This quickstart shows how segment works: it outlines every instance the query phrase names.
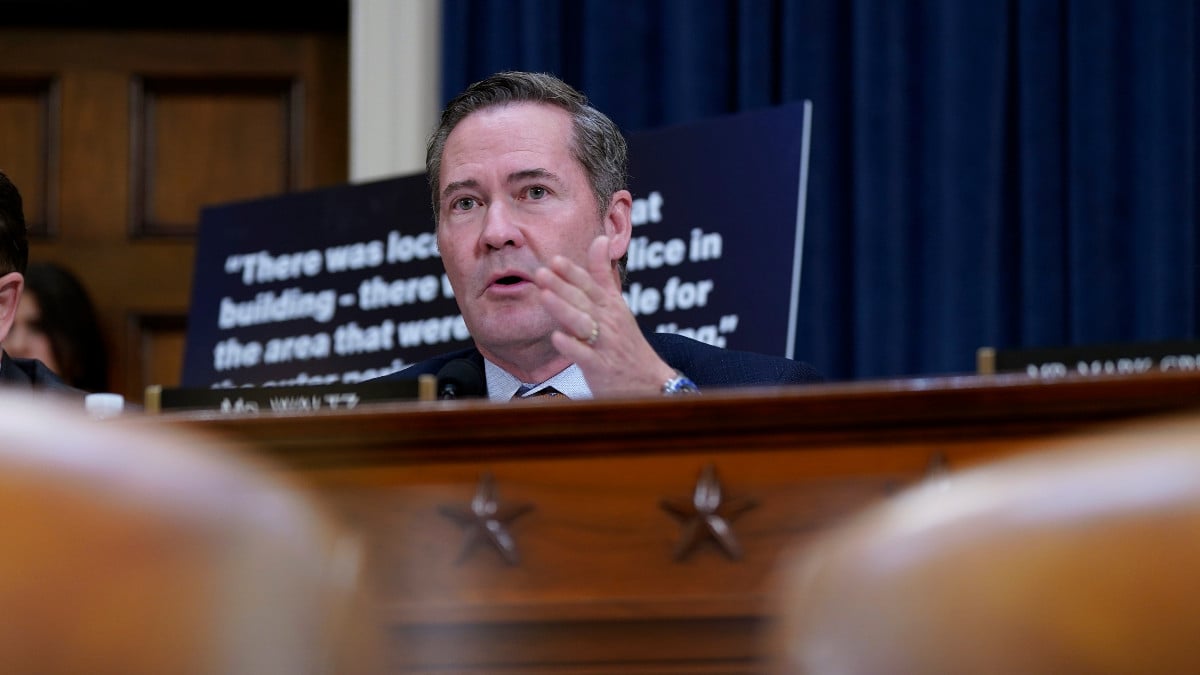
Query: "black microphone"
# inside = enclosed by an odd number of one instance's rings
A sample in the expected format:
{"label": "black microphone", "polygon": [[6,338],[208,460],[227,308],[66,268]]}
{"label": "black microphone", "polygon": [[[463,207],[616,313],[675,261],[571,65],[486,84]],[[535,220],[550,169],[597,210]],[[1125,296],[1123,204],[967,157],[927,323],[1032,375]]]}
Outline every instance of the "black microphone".
{"label": "black microphone", "polygon": [[450,361],[443,366],[436,375],[439,399],[478,398],[486,395],[486,388],[484,374],[479,365],[471,359],[459,358]]}

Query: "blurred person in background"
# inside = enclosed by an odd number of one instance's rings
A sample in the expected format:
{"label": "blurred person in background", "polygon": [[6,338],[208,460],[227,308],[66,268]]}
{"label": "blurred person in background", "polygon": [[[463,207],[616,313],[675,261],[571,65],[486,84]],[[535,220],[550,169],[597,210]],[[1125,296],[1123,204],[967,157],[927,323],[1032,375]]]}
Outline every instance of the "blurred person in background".
{"label": "blurred person in background", "polygon": [[89,295],[80,280],[67,268],[50,262],[33,262],[26,267],[24,290],[13,327],[4,343],[5,350],[13,357],[39,360],[72,386],[90,392],[108,392],[108,364],[107,351],[94,307]]}

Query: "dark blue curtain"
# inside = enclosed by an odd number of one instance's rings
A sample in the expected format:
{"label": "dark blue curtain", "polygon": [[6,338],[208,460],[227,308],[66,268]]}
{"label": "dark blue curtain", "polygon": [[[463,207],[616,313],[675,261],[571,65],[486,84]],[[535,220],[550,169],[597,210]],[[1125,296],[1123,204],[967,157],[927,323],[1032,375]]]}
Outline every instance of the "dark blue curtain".
{"label": "dark blue curtain", "polygon": [[814,100],[814,138],[802,285],[802,320],[795,353],[837,380],[971,372],[977,347],[1024,348],[1197,338],[1200,285],[1197,202],[1200,53],[1200,2],[1185,0],[445,0],[443,94],[446,99],[473,81],[507,68],[552,71],[582,90],[627,132],[804,99]]}

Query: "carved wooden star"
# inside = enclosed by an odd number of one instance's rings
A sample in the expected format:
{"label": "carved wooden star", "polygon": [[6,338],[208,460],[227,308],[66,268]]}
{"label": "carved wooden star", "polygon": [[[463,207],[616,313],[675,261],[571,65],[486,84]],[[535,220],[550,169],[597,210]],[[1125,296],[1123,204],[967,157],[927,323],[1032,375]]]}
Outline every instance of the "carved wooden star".
{"label": "carved wooden star", "polygon": [[661,507],[682,523],[682,537],[675,550],[674,557],[677,562],[685,559],[702,540],[710,538],[733,560],[741,559],[742,550],[734,534],[730,523],[743,513],[757,506],[757,501],[747,498],[723,499],[722,488],[711,462],[702,469],[690,500],[686,498],[665,499],[660,502]]}
{"label": "carved wooden star", "polygon": [[522,504],[501,506],[497,499],[494,481],[491,473],[483,473],[481,477],[475,494],[468,508],[448,506],[440,506],[438,510],[443,515],[454,520],[464,528],[464,541],[456,562],[461,564],[480,540],[488,541],[511,566],[519,563],[519,557],[515,541],[507,528],[508,524],[533,509],[532,504]]}

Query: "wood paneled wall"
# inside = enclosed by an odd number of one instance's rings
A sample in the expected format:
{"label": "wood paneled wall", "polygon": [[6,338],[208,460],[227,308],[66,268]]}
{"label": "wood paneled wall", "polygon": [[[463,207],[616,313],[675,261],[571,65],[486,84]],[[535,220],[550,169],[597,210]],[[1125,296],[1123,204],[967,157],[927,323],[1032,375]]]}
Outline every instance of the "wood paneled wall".
{"label": "wood paneled wall", "polygon": [[348,32],[346,16],[331,21],[328,6],[306,23],[291,15],[274,25],[268,16],[228,16],[220,25],[166,25],[143,16],[109,16],[97,27],[80,26],[81,17],[64,17],[57,26],[49,7],[30,25],[0,27],[0,167],[21,189],[32,234],[31,259],[61,262],[81,276],[97,306],[111,353],[111,389],[139,402],[146,384],[178,385],[183,360],[195,241],[202,207],[346,182],[348,137]]}

